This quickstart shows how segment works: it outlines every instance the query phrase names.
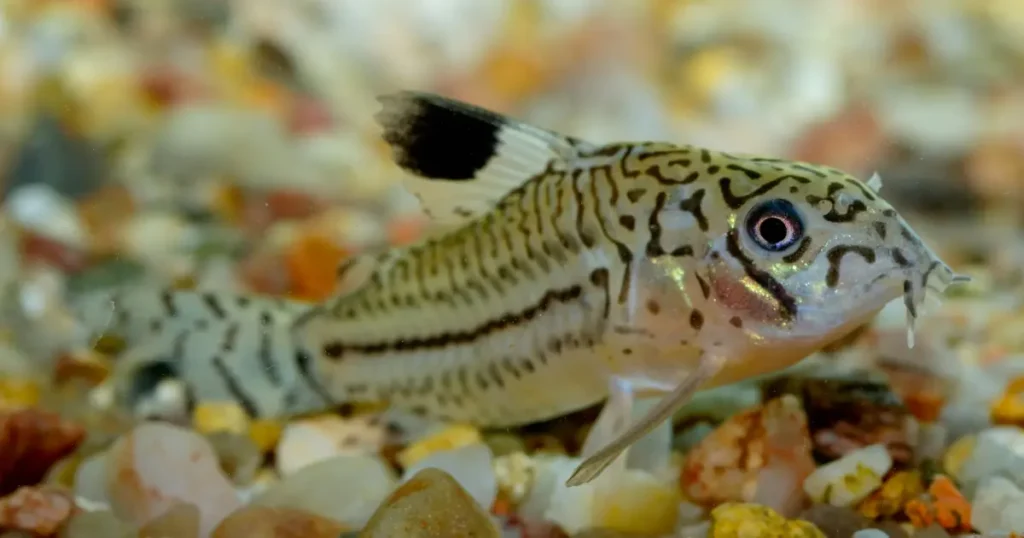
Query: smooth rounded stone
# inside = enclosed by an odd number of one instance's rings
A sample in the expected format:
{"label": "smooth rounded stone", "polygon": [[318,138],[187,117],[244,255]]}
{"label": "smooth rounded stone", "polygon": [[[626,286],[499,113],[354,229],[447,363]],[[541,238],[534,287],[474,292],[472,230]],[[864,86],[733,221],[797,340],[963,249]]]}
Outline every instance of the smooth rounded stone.
{"label": "smooth rounded stone", "polygon": [[286,476],[308,465],[342,455],[357,455],[378,453],[386,439],[385,427],[366,417],[355,417],[346,419],[332,414],[289,423],[282,432],[276,451],[276,462],[278,470],[282,476]]}
{"label": "smooth rounded stone", "polygon": [[59,532],[59,538],[95,538],[99,537],[110,538],[128,538],[136,536],[132,526],[120,520],[110,511],[104,510],[100,511],[86,511],[80,512],[73,516]]}
{"label": "smooth rounded stone", "polygon": [[336,538],[349,529],[339,522],[301,510],[286,508],[277,508],[262,506],[249,506],[232,513],[213,531],[211,538]]}
{"label": "smooth rounded stone", "polygon": [[108,452],[104,451],[87,457],[81,462],[75,472],[73,492],[77,499],[85,499],[89,502],[106,505],[110,502],[107,489],[107,470]]}
{"label": "smooth rounded stone", "polygon": [[354,456],[339,456],[304,467],[273,485],[253,500],[252,505],[259,506],[300,509],[356,527],[363,527],[398,482],[397,477],[387,464],[375,456]]}
{"label": "smooth rounded stone", "polygon": [[155,422],[142,424],[116,442],[110,451],[107,469],[107,484],[112,509],[119,518],[137,525],[142,525],[182,502],[194,503],[200,511],[199,535],[206,536],[225,517],[242,505],[231,481],[221,472],[217,458],[211,446],[202,436],[180,427]]}
{"label": "smooth rounded stone", "polygon": [[421,471],[393,491],[374,514],[361,533],[361,538],[444,538],[454,536],[472,536],[478,538],[499,538],[500,534],[492,519],[458,483],[453,477],[438,469],[428,468]]}
{"label": "smooth rounded stone", "polygon": [[682,500],[676,483],[662,480],[646,472],[635,469],[611,470],[602,475],[601,479],[578,487],[566,488],[564,484],[582,460],[563,456],[554,456],[545,458],[536,458],[537,464],[534,484],[520,506],[519,515],[526,520],[543,520],[552,522],[571,534],[586,529],[599,528],[637,534],[669,534],[679,522]]}
{"label": "smooth rounded stone", "polygon": [[957,477],[965,494],[970,496],[979,483],[992,476],[1003,476],[1011,480],[1019,487],[1024,487],[1024,429],[1013,426],[991,428],[979,433],[971,454],[963,463]]}
{"label": "smooth rounded stone", "polygon": [[405,470],[403,480],[410,478],[423,469],[431,467],[445,471],[459,483],[482,508],[489,510],[494,503],[497,496],[498,486],[491,449],[486,444],[477,443],[450,450],[436,452],[414,463]]}
{"label": "smooth rounded stone", "polygon": [[221,469],[230,477],[235,484],[246,485],[252,482],[263,460],[263,455],[253,441],[246,435],[221,431],[206,435],[208,441],[216,452]]}
{"label": "smooth rounded stone", "polygon": [[875,528],[882,530],[891,538],[908,538],[907,534],[899,524],[894,522],[875,522],[863,516],[851,508],[833,506],[826,504],[815,504],[801,513],[798,518],[811,522],[829,538],[848,538],[856,532],[864,529]]}
{"label": "smooth rounded stone", "polygon": [[151,520],[139,529],[138,534],[140,538],[163,538],[167,537],[180,538],[198,538],[200,514],[198,508],[190,503],[179,503],[160,516]]}
{"label": "smooth rounded stone", "polygon": [[1021,509],[1024,505],[1024,491],[1013,482],[1001,476],[993,476],[983,481],[979,486],[973,499],[972,507],[971,520],[973,527],[984,533],[990,533],[998,531],[1024,531],[1024,513]]}
{"label": "smooth rounded stone", "polygon": [[853,534],[851,538],[890,538],[886,532],[879,529],[872,528],[868,529],[864,529],[857,531]]}
{"label": "smooth rounded stone", "polygon": [[893,462],[889,452],[884,444],[876,444],[850,452],[841,458],[818,468],[804,481],[804,490],[812,500],[838,506],[851,506],[865,498],[882,485],[882,477],[891,469]]}

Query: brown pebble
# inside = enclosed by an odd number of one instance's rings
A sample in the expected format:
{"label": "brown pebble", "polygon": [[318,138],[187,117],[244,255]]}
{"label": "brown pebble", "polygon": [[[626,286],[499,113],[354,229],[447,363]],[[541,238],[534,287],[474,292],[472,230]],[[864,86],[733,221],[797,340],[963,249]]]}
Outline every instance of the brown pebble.
{"label": "brown pebble", "polygon": [[139,538],[198,538],[199,534],[200,514],[198,508],[190,503],[181,503],[176,505],[162,515],[150,521],[140,528],[138,534]]}
{"label": "brown pebble", "polygon": [[257,506],[249,506],[230,514],[213,532],[210,538],[336,538],[342,533],[348,530],[342,523],[297,509]]}
{"label": "brown pebble", "polygon": [[428,468],[419,472],[394,490],[373,515],[359,538],[499,538],[500,534],[488,515],[449,474],[434,468]]}

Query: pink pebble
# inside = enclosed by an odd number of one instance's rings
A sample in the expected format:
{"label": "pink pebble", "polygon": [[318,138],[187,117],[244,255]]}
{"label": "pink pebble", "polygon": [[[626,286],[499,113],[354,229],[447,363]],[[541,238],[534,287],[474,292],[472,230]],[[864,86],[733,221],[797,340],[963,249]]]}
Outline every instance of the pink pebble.
{"label": "pink pebble", "polygon": [[198,507],[200,514],[199,537],[207,537],[221,520],[241,506],[236,490],[221,470],[212,447],[201,436],[182,428],[162,423],[153,422],[138,426],[131,433],[117,441],[110,451],[107,472],[107,486],[113,512],[121,519],[139,526],[162,515],[179,503],[192,503]]}

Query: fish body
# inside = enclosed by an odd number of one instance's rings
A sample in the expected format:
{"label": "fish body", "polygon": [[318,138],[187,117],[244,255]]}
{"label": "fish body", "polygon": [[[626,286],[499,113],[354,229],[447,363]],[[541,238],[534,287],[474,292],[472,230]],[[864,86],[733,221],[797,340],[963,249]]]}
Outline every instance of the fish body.
{"label": "fish body", "polygon": [[[695,390],[722,385],[789,366],[866,322],[888,302],[903,297],[911,323],[930,288],[938,294],[959,279],[879,194],[877,177],[865,183],[835,168],[779,159],[732,154],[699,147],[658,142],[591,144],[440,96],[405,91],[385,98],[379,120],[399,166],[409,173],[408,188],[420,198],[428,215],[451,230],[416,244],[358,258],[339,270],[339,279],[358,268],[366,275],[354,291],[314,306],[287,307],[270,334],[281,342],[272,356],[293,374],[273,394],[316,393],[299,404],[282,396],[265,412],[285,412],[352,401],[380,401],[438,418],[487,426],[509,426],[547,419],[600,402],[619,387],[631,394],[668,394],[660,405],[587,462],[575,483],[591,480],[623,449],[681,405]],[[209,393],[230,393],[233,384],[257,402],[262,348],[252,343],[243,354],[220,347],[232,316],[215,316],[221,334],[180,364],[198,360],[203,366],[179,368],[186,383]],[[244,339],[261,342],[261,314],[241,308],[239,322],[255,327]],[[197,376],[213,371],[211,356],[220,356],[217,376],[235,381],[201,382]],[[202,312],[211,300],[199,294],[188,299]]]}

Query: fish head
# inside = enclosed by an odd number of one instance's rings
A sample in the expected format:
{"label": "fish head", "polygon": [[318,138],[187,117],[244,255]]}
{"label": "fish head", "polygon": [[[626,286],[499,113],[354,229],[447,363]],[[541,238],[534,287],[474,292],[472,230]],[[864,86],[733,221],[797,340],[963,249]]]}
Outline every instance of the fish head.
{"label": "fish head", "polygon": [[736,325],[740,321],[750,343],[808,353],[845,335],[872,318],[888,303],[901,297],[908,313],[908,345],[913,347],[913,326],[930,291],[938,299],[950,284],[969,279],[956,273],[925,243],[896,210],[877,193],[882,181],[875,175],[865,183],[835,168],[771,159],[751,158],[736,166],[746,171],[742,178],[723,179],[719,184],[718,209],[729,218],[719,220],[709,231],[709,246],[702,261],[711,296],[711,306]]}

